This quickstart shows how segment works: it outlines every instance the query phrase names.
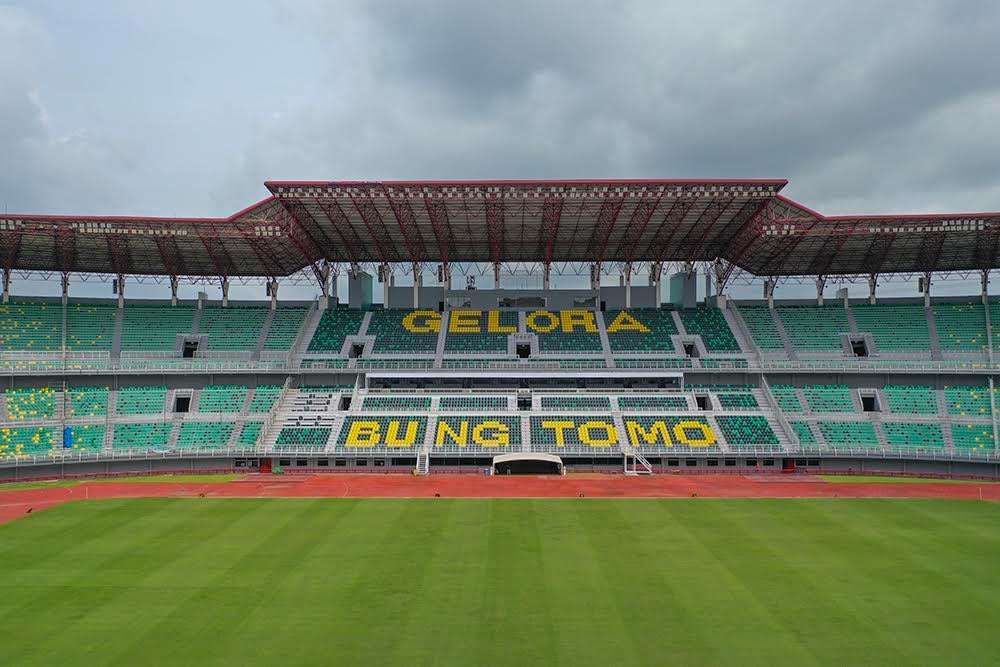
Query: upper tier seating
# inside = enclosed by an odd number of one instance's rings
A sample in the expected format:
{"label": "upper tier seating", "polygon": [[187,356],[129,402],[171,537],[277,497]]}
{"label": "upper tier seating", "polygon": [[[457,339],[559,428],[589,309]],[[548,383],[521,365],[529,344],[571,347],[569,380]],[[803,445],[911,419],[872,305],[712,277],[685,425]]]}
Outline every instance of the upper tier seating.
{"label": "upper tier seating", "polygon": [[618,405],[621,411],[641,411],[648,410],[652,411],[675,410],[687,410],[689,407],[686,397],[682,396],[618,396]]}
{"label": "upper tier seating", "polygon": [[791,343],[798,350],[835,351],[842,350],[841,334],[851,332],[845,309],[839,303],[835,305],[815,306],[808,305],[780,306],[777,310]]}
{"label": "upper tier seating", "polygon": [[855,412],[857,409],[851,395],[851,390],[845,385],[807,385],[802,388],[810,409],[815,412]]}
{"label": "upper tier seating", "polygon": [[440,398],[439,407],[440,411],[472,411],[493,412],[506,411],[508,408],[508,398],[505,396],[484,396],[473,395],[469,396],[445,396]]}
{"label": "upper tier seating", "polygon": [[169,423],[155,423],[127,424],[119,423],[114,425],[113,436],[113,447],[117,449],[129,449],[163,451],[168,449],[168,443],[173,426]]}
{"label": "upper tier seating", "polygon": [[365,313],[358,310],[351,310],[340,308],[330,308],[323,312],[317,327],[308,347],[308,352],[325,352],[340,353],[346,336],[356,335],[364,318]]}
{"label": "upper tier seating", "polygon": [[739,306],[738,309],[755,344],[763,351],[782,350],[784,347],[770,310],[767,305],[761,306]]}
{"label": "upper tier seating", "polygon": [[972,352],[980,352],[987,347],[987,334],[985,320],[986,312],[982,303],[966,302],[959,303],[934,303],[932,307],[941,349],[945,351]]}
{"label": "upper tier seating", "polygon": [[152,386],[148,387],[134,386],[122,387],[118,390],[116,405],[116,411],[118,415],[128,415],[151,414],[159,413],[165,410],[167,391],[166,386]]}
{"label": "upper tier seating", "polygon": [[55,429],[48,427],[21,427],[13,428],[5,426],[0,426],[0,458],[24,456],[33,456],[57,453],[59,448]]}
{"label": "upper tier seating", "polygon": [[780,409],[787,412],[803,412],[804,408],[798,396],[796,389],[793,385],[777,384],[772,384],[771,389],[774,399]]}
{"label": "upper tier seating", "polygon": [[703,306],[692,309],[684,309],[679,312],[687,334],[700,335],[706,348],[710,352],[740,352],[740,348],[737,340],[731,330],[723,312],[719,308],[711,306]]}
{"label": "upper tier seating", "polygon": [[233,422],[194,422],[189,421],[182,423],[176,445],[177,449],[217,449],[226,447],[233,431],[234,426]]}
{"label": "upper tier seating", "polygon": [[448,329],[445,344],[445,351],[449,353],[480,352],[506,353],[508,348],[507,341],[509,334],[517,332],[518,322],[518,312],[505,310],[487,311],[457,309],[450,312]]}
{"label": "upper tier seating", "polygon": [[225,307],[209,306],[204,307],[199,326],[199,334],[207,336],[207,349],[212,350],[243,351],[255,349],[264,323],[268,314],[268,308],[253,306],[230,306]]}
{"label": "upper tier seating", "polygon": [[60,351],[62,347],[62,305],[60,301],[12,301],[6,304],[0,304],[0,351],[19,351],[42,352]]}
{"label": "upper tier seating", "polygon": [[115,324],[117,313],[117,306],[101,304],[70,303],[67,308],[66,320],[67,324],[66,346],[69,351],[111,351],[114,337]]}
{"label": "upper tier seating", "polygon": [[887,442],[890,446],[900,448],[941,448],[945,446],[940,425],[936,424],[920,423],[892,422],[887,421],[882,423]]}
{"label": "upper tier seating", "polygon": [[980,385],[958,385],[944,388],[944,395],[950,415],[974,417],[980,416],[988,418],[991,414],[991,406],[990,395],[988,386]]}
{"label": "upper tier seating", "polygon": [[878,349],[884,351],[901,351],[930,352],[930,337],[924,308],[922,304],[860,304],[850,306],[860,333],[871,333]]}
{"label": "upper tier seating", "polygon": [[72,387],[67,390],[66,416],[71,417],[94,417],[107,415],[109,392],[108,387]]}
{"label": "upper tier seating", "polygon": [[936,414],[938,410],[937,396],[935,390],[928,386],[902,385],[886,385],[883,390],[884,395],[890,411],[894,413],[923,414]]}
{"label": "upper tier seating", "polygon": [[674,353],[674,348],[671,336],[678,333],[671,310],[651,308],[642,308],[627,310],[609,310],[604,315],[610,347],[614,351],[652,351]]}
{"label": "upper tier seating", "polygon": [[251,414],[269,412],[272,408],[280,395],[282,388],[277,385],[258,385],[255,390],[246,411]]}
{"label": "upper tier seating", "polygon": [[198,412],[219,412],[240,413],[248,393],[248,387],[240,385],[210,385],[201,390],[198,406]]}
{"label": "upper tier seating", "polygon": [[871,447],[880,445],[872,423],[868,421],[856,422],[843,422],[819,421],[820,429],[827,444],[834,446],[838,445]]}
{"label": "upper tier seating", "polygon": [[560,311],[537,310],[527,312],[525,318],[527,332],[536,333],[540,352],[545,353],[599,353],[602,349],[601,341],[596,322],[596,313],[589,309],[573,309]]}
{"label": "upper tier seating", "polygon": [[605,396],[541,396],[540,403],[541,410],[558,410],[577,411],[610,410],[611,406],[609,397]]}
{"label": "upper tier seating", "polygon": [[956,424],[951,424],[953,442],[955,449],[995,449],[993,429],[991,424]]}
{"label": "upper tier seating", "polygon": [[181,304],[177,306],[144,304],[126,304],[122,314],[121,351],[174,351],[177,346],[176,340],[178,335],[188,335],[192,333],[196,307]]}
{"label": "upper tier seating", "polygon": [[270,328],[263,344],[263,350],[272,351],[283,351],[288,350],[292,347],[305,320],[309,308],[302,306],[279,307],[275,311]]}
{"label": "upper tier seating", "polygon": [[717,416],[716,420],[729,446],[761,445],[778,444],[778,439],[765,417],[757,415],[740,415],[736,416]]}
{"label": "upper tier seating", "polygon": [[396,354],[419,353],[435,353],[440,327],[440,320],[436,311],[405,310],[391,309],[372,311],[367,333],[376,337],[373,352],[378,353]]}
{"label": "upper tier seating", "polygon": [[408,413],[416,411],[426,411],[430,410],[431,404],[431,398],[422,396],[393,396],[365,396],[363,404],[363,410],[368,411],[388,411],[393,412]]}

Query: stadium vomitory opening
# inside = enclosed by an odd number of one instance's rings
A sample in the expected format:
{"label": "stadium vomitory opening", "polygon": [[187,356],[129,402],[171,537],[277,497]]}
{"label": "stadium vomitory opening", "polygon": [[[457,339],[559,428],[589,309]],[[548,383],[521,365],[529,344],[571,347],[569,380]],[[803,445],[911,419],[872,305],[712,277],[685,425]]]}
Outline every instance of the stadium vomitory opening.
{"label": "stadium vomitory opening", "polygon": [[[825,216],[781,195],[785,180],[267,182],[269,197],[227,218],[0,215],[0,266],[4,272],[0,315],[0,480],[72,475],[217,470],[534,474],[774,471],[915,473],[1000,477],[994,379],[1000,304],[987,292],[992,271],[1000,267],[1000,213]],[[956,275],[979,288],[963,296],[935,296],[933,286]],[[73,288],[80,280],[106,285],[108,298],[78,298]],[[40,277],[61,283],[61,297],[37,297],[29,288]],[[515,274],[537,276],[538,288],[508,289],[500,279]],[[281,285],[312,288],[317,296],[306,301],[282,298]],[[261,290],[259,301],[230,299],[232,283]],[[760,286],[760,299],[729,298],[735,284]],[[860,286],[868,294],[849,296],[846,285]],[[194,284],[198,298],[178,298]]]}

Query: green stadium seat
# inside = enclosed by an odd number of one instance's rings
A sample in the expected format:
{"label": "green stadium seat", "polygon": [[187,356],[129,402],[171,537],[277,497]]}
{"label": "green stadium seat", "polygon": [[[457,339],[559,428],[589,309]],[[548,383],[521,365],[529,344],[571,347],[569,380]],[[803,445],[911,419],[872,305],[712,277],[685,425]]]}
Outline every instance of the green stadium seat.
{"label": "green stadium seat", "polygon": [[754,342],[761,351],[770,351],[783,350],[784,348],[781,338],[769,307],[765,305],[761,306],[739,306],[738,309]]}
{"label": "green stadium seat", "polygon": [[791,421],[790,424],[792,428],[799,440],[800,444],[805,445],[813,445],[817,443],[817,440],[813,431],[809,423],[804,421]]}
{"label": "green stadium seat", "polygon": [[60,351],[62,347],[62,301],[40,301],[12,301],[6,304],[0,304],[0,351],[16,351],[45,352]]}
{"label": "green stadium seat", "polygon": [[185,305],[172,306],[168,303],[160,305],[150,304],[126,304],[122,314],[121,351],[175,351],[177,335],[191,335],[193,328],[196,307]]}
{"label": "green stadium seat", "polygon": [[881,351],[930,352],[930,336],[925,311],[922,304],[858,304],[850,307],[860,333],[871,333],[877,347]]}
{"label": "green stadium seat", "polygon": [[463,411],[486,412],[500,412],[508,410],[508,398],[505,396],[483,396],[473,395],[471,396],[445,396],[440,398],[439,403],[439,409],[442,411]]}
{"label": "green stadium seat", "polygon": [[982,303],[974,302],[952,302],[950,303],[936,303],[932,305],[940,346],[943,351],[966,352],[980,352],[987,349],[986,310]]}
{"label": "green stadium seat", "polygon": [[338,448],[354,451],[359,450],[376,450],[380,449],[397,450],[403,449],[416,450],[423,446],[428,421],[425,417],[401,416],[371,415],[359,416],[353,415],[346,418],[339,432],[337,443]]}
{"label": "green stadium seat", "polygon": [[108,387],[72,387],[67,390],[66,416],[71,417],[94,417],[107,415],[108,404],[110,393]]}
{"label": "green stadium seat", "polygon": [[529,311],[526,315],[526,331],[536,334],[540,353],[600,353],[602,349],[600,335],[597,329],[595,312],[588,309],[576,309],[565,311],[553,311],[541,310]]}
{"label": "green stadium seat", "polygon": [[150,423],[132,424],[116,423],[113,429],[113,448],[118,449],[131,449],[147,451],[165,451],[169,449],[168,444],[173,425],[169,423]]}
{"label": "green stadium seat", "polygon": [[117,309],[116,305],[80,303],[70,303],[67,308],[66,319],[67,325],[66,348],[71,351],[111,351],[113,342]]}
{"label": "green stadium seat", "polygon": [[737,340],[731,330],[723,312],[719,308],[710,306],[704,306],[691,309],[684,309],[679,312],[687,334],[700,335],[706,348],[710,352],[739,352],[740,348]]}
{"label": "green stadium seat", "polygon": [[810,409],[815,412],[853,412],[857,411],[851,395],[851,390],[845,385],[832,385],[806,385],[802,389]]}
{"label": "green stadium seat", "polygon": [[755,397],[749,393],[718,393],[717,397],[721,406],[725,410],[756,410],[761,407]]}
{"label": "green stadium seat", "polygon": [[555,414],[550,416],[531,416],[530,421],[530,429],[532,449],[556,451],[567,449],[586,451],[618,451],[619,434],[610,415],[605,414],[589,415],[584,417]]}
{"label": "green stadium seat", "polygon": [[[518,312],[506,310],[486,311],[473,311],[453,310],[450,315],[449,328],[445,341],[445,353],[464,353],[481,352],[506,353],[508,348],[507,341],[509,334],[517,331],[518,323]],[[493,328],[500,330],[490,332],[490,322],[495,320]],[[464,312],[467,316],[462,318]]]}
{"label": "green stadium seat", "polygon": [[[675,351],[671,337],[678,333],[671,311],[666,309],[646,308],[627,310],[609,310],[604,314],[609,344],[612,351],[651,351],[671,353]],[[637,323],[649,331],[643,331],[636,328]]]}
{"label": "green stadium seat", "polygon": [[249,391],[248,387],[241,385],[208,385],[201,391],[198,404],[198,412],[217,412],[240,413]]}
{"label": "green stadium seat", "polygon": [[993,429],[991,424],[978,424],[966,423],[962,424],[952,423],[951,428],[953,442],[955,449],[971,449],[994,450],[995,446]]}
{"label": "green stadium seat", "polygon": [[301,306],[279,306],[275,311],[270,328],[264,342],[263,350],[270,351],[285,351],[290,349],[294,343],[305,321],[308,308]]}
{"label": "green stadium seat", "polygon": [[945,444],[943,438],[941,428],[938,424],[895,422],[885,421],[883,427],[887,442],[891,447],[900,448],[943,448]]}
{"label": "green stadium seat", "polygon": [[363,402],[363,410],[368,411],[399,412],[406,413],[416,411],[426,411],[430,410],[431,404],[431,397],[399,396],[366,396]]}
{"label": "green stadium seat", "polygon": [[868,421],[856,422],[848,422],[820,421],[819,426],[827,445],[836,446],[840,445],[849,446],[876,447],[880,444],[872,423]]}
{"label": "green stadium seat", "polygon": [[104,448],[105,430],[105,425],[71,425],[72,441],[72,446],[67,449],[64,442],[63,452],[99,452]]}
{"label": "green stadium seat", "polygon": [[813,351],[842,351],[841,334],[852,332],[843,304],[836,305],[814,306],[809,305],[781,306],[776,308],[790,341],[796,350]]}
{"label": "green stadium seat", "polygon": [[515,416],[491,416],[447,415],[438,418],[434,436],[434,452],[466,452],[470,450],[501,451],[519,450],[522,442],[520,418]]}
{"label": "green stadium seat", "polygon": [[276,438],[275,448],[302,449],[324,449],[333,429],[325,427],[316,428],[304,427],[283,427]]}
{"label": "green stadium seat", "polygon": [[268,308],[256,306],[230,306],[225,307],[207,306],[203,308],[198,333],[207,337],[207,349],[218,351],[252,351],[256,349],[261,331],[268,314]]}
{"label": "green stadium seat", "polygon": [[196,449],[217,449],[226,448],[233,431],[234,426],[233,422],[197,422],[187,421],[181,424],[176,446],[177,449],[185,450]]}
{"label": "green stadium seat", "polygon": [[274,406],[281,393],[282,387],[277,385],[258,385],[255,389],[252,397],[248,406],[247,412],[251,414],[265,413],[269,412]]}
{"label": "green stadium seat", "polygon": [[777,384],[772,384],[770,387],[776,403],[781,410],[788,412],[803,412],[804,408],[798,396],[796,389],[793,385]]}
{"label": "green stadium seat", "polygon": [[151,386],[145,387],[132,386],[120,388],[117,393],[116,408],[116,413],[123,416],[159,413],[165,411],[166,405],[167,388],[163,386]]}
{"label": "green stadium seat", "polygon": [[621,411],[667,411],[686,410],[690,407],[685,396],[618,396],[618,405]]}
{"label": "green stadium seat", "polygon": [[55,417],[56,405],[60,394],[50,387],[39,387],[37,388],[9,388],[5,390],[6,416],[9,421],[16,421],[35,420]]}
{"label": "green stadium seat", "polygon": [[610,398],[606,396],[542,396],[540,400],[541,411],[553,410],[580,411],[607,411],[611,409]]}
{"label": "green stadium seat", "polygon": [[718,450],[719,444],[716,432],[705,417],[690,415],[630,415],[623,416],[626,442],[639,451],[656,453],[681,450],[702,451]]}
{"label": "green stadium seat", "polygon": [[245,422],[236,442],[236,448],[253,448],[258,445],[263,426],[263,422],[255,421],[257,422]]}
{"label": "green stadium seat", "polygon": [[950,415],[964,417],[991,416],[991,406],[990,395],[988,386],[982,385],[960,385],[956,386],[946,386],[943,391]]}
{"label": "green stadium seat", "polygon": [[[374,353],[393,354],[422,353],[433,354],[436,350],[440,320],[434,318],[439,316],[435,311],[391,310],[373,310],[366,334],[375,336],[375,343],[373,349]],[[434,330],[421,331],[426,328]]]}
{"label": "green stadium seat", "polygon": [[909,414],[937,414],[938,410],[937,396],[934,388],[926,386],[902,385],[886,385],[883,390],[889,409],[892,413]]}
{"label": "green stadium seat", "polygon": [[739,415],[737,416],[717,416],[716,420],[729,446],[746,446],[779,444],[779,440],[765,417],[757,415]]}
{"label": "green stadium seat", "polygon": [[320,321],[308,347],[309,352],[341,353],[344,341],[347,336],[357,335],[364,317],[365,313],[361,311],[336,308],[332,308],[323,311]]}
{"label": "green stadium seat", "polygon": [[0,426],[0,458],[6,458],[26,456],[35,456],[59,453],[59,446],[55,429],[48,427],[14,427]]}

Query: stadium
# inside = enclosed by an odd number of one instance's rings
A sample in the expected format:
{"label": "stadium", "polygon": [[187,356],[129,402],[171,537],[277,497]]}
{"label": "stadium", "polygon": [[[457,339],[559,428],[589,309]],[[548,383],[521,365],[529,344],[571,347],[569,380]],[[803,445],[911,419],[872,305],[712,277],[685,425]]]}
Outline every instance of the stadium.
{"label": "stadium", "polygon": [[[1000,301],[988,293],[990,273],[1000,267],[1000,213],[826,216],[781,195],[785,180],[269,181],[267,198],[226,218],[0,215],[0,374],[0,481],[11,482],[0,511],[0,553],[21,578],[0,615],[32,609],[74,629],[50,644],[28,623],[19,623],[15,662],[48,661],[70,653],[130,663],[152,654],[169,663],[206,658],[260,663],[336,654],[344,662],[500,664],[510,662],[720,663],[985,662],[1000,609],[995,602],[995,503],[832,499],[835,495],[1000,500],[996,374]],[[819,497],[812,500],[591,500],[605,496]],[[139,638],[108,655],[87,642],[118,626]],[[955,275],[976,289],[964,296],[934,296],[932,287]],[[61,297],[25,294],[20,284],[41,277],[61,286]],[[460,501],[451,498],[588,496],[580,501]],[[80,280],[107,286],[107,299],[74,296]],[[312,287],[319,296],[306,300],[282,299],[282,285]],[[761,286],[760,299],[730,297],[736,283]],[[258,300],[229,299],[232,285],[260,290]],[[501,286],[513,274],[539,280],[536,288]],[[888,282],[908,284],[911,297],[879,293]],[[51,586],[93,581],[65,599]],[[144,483],[140,477],[183,474],[182,482]],[[429,500],[357,501],[356,496],[425,497]],[[876,564],[893,542],[905,553]],[[895,476],[900,481],[865,486],[870,476]],[[252,617],[243,608],[264,608],[281,617]],[[139,597],[108,592],[139,584]],[[440,604],[456,613],[435,626]],[[256,636],[288,633],[280,641],[257,643]],[[203,290],[195,300],[179,296],[191,285]],[[942,605],[931,628],[927,602]]]}

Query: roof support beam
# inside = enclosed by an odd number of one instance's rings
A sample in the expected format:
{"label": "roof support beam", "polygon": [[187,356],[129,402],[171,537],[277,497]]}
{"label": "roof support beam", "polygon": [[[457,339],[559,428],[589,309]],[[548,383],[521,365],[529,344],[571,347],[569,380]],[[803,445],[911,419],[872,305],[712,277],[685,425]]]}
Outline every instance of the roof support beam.
{"label": "roof support beam", "polygon": [[600,266],[603,262],[609,239],[624,203],[624,196],[608,191],[605,196],[597,216],[595,228],[590,241],[590,247],[596,249],[595,261]]}
{"label": "roof support beam", "polygon": [[[388,202],[402,234],[404,243],[412,263],[420,263],[426,260],[427,254],[416,221],[415,215],[409,202],[405,199],[394,199],[386,185],[381,185],[381,192]],[[370,189],[368,193],[369,201],[372,197]]]}
{"label": "roof support beam", "polygon": [[9,301],[12,269],[5,267],[2,270],[2,303],[7,304]]}
{"label": "roof support beam", "polygon": [[[849,230],[843,230],[836,234],[832,235],[829,239],[823,246],[818,260],[814,266],[815,273],[822,274],[827,274],[832,267],[835,259],[839,254],[841,249],[850,238],[855,235],[861,223],[855,222]],[[815,228],[816,223],[809,223],[809,224],[802,236],[808,235]],[[877,273],[877,271],[866,270],[865,273]],[[868,263],[863,266],[867,267]]]}
{"label": "roof support beam", "polygon": [[371,187],[364,187],[362,196],[351,194],[350,198],[369,233],[371,240],[375,245],[379,256],[384,260],[398,261],[400,259],[391,240],[386,224],[375,206],[371,192]]}
{"label": "roof support beam", "polygon": [[105,237],[113,271],[119,274],[133,273],[128,238],[125,234],[110,234]]}
{"label": "roof support beam", "polygon": [[[862,261],[862,267],[864,272],[870,274],[877,274],[882,272],[881,269],[886,258],[896,237],[895,233],[881,233],[875,235]],[[843,240],[839,244],[843,246]]]}
{"label": "roof support beam", "polygon": [[640,197],[632,211],[625,235],[617,253],[619,255],[624,255],[626,262],[632,262],[636,256],[638,245],[663,196],[663,188],[656,193],[641,192]]}
{"label": "roof support beam", "polygon": [[424,205],[436,239],[441,263],[447,265],[449,262],[450,250],[454,243],[453,231],[451,227],[447,211],[447,207],[442,199],[441,188],[435,188],[432,197],[431,193],[425,193],[423,199]]}
{"label": "roof support beam", "polygon": [[661,263],[670,259],[677,259],[671,245],[672,241],[684,219],[693,206],[696,200],[692,198],[677,199],[667,211],[650,245],[651,260]]}
{"label": "roof support beam", "polygon": [[233,274],[235,266],[225,249],[217,233],[204,230],[201,225],[195,225],[194,228],[196,233],[206,250],[216,271],[216,275],[223,279]]}
{"label": "roof support beam", "polygon": [[491,194],[487,192],[485,203],[485,214],[487,226],[487,234],[490,247],[490,261],[498,268],[502,260],[504,239],[504,224],[505,220],[504,201],[502,193]]}
{"label": "roof support beam", "polygon": [[0,242],[0,265],[6,270],[11,270],[17,265],[21,250],[23,230],[21,226],[17,225],[14,229],[4,234],[2,242]]}
{"label": "roof support beam", "polygon": [[187,274],[187,269],[184,257],[180,251],[175,238],[173,235],[155,235],[154,240],[158,249],[162,265],[170,275],[183,275]]}
{"label": "roof support beam", "polygon": [[947,235],[945,232],[940,232],[924,238],[919,249],[917,259],[917,265],[915,269],[920,270],[929,267],[936,267],[942,251],[944,247]]}
{"label": "roof support beam", "polygon": [[75,270],[77,257],[76,248],[76,236],[75,231],[69,224],[63,224],[54,227],[53,238],[59,270],[66,272]]}
{"label": "roof support beam", "polygon": [[[361,260],[360,248],[364,243],[351,224],[346,214],[338,202],[334,201],[330,202],[316,201],[317,204],[331,222],[333,231],[340,240],[346,252],[347,258],[350,264],[358,264]],[[314,219],[311,213],[303,207],[302,212],[310,218]],[[380,262],[386,260],[377,247]],[[329,257],[329,252],[325,253]]]}
{"label": "roof support beam", "polygon": [[542,244],[542,257],[543,264],[551,264],[556,238],[559,230],[564,201],[561,197],[557,198],[549,197],[544,202],[542,208],[542,222],[540,236]]}
{"label": "roof support beam", "polygon": [[709,259],[705,254],[709,232],[713,230],[716,223],[736,198],[731,197],[722,201],[718,197],[711,200],[702,212],[696,223],[692,225],[682,244],[686,245],[690,237],[694,236],[695,230],[699,232],[694,242],[685,253],[686,258],[695,261]]}

